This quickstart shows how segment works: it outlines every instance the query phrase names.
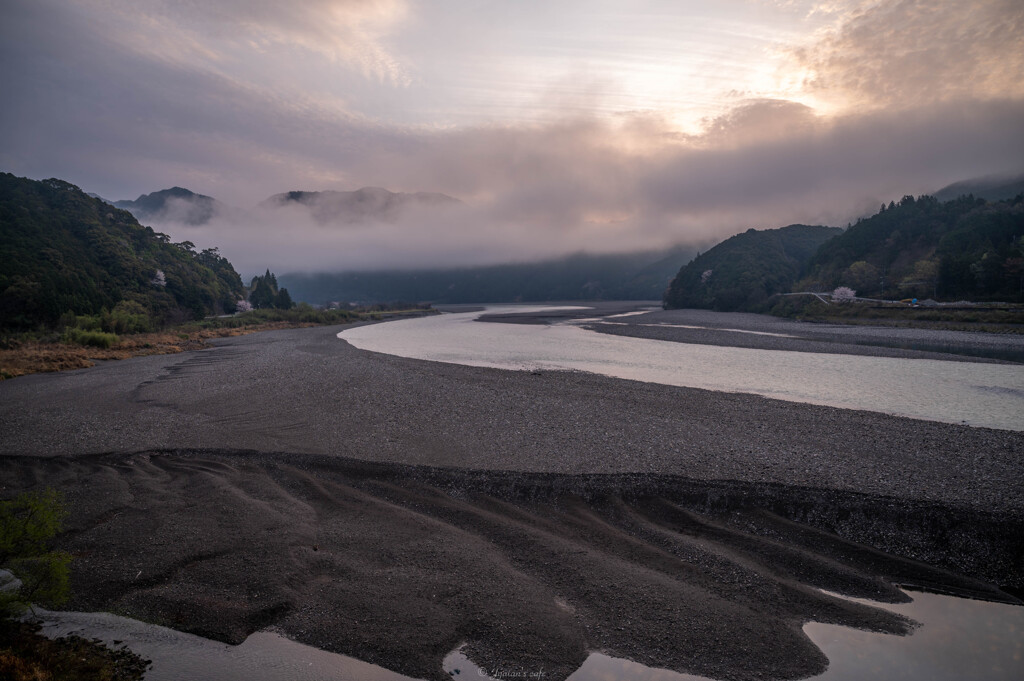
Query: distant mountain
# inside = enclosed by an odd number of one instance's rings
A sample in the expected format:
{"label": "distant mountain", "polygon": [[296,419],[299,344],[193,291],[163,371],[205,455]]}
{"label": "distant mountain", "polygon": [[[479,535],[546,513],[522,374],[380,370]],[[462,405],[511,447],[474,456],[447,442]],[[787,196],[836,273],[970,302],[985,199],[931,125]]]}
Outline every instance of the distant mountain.
{"label": "distant mountain", "polygon": [[234,310],[236,301],[245,296],[244,284],[229,262],[212,249],[196,253],[191,243],[172,244],[167,236],[139,224],[132,214],[91,197],[69,183],[55,179],[35,181],[0,172],[0,322],[3,329],[54,328],[66,313],[77,315],[100,315],[121,312],[157,322],[183,320]]}
{"label": "distant mountain", "polygon": [[888,298],[925,297],[982,300],[1022,300],[1024,289],[1024,199],[991,202],[961,195],[958,199],[943,202],[932,196],[904,197],[898,204],[893,202],[873,216],[859,221],[839,236],[825,243],[808,262],[801,287],[827,291],[841,285],[853,288],[860,295]]}
{"label": "distant mountain", "polygon": [[778,229],[758,230],[752,229],[732,237],[701,254],[679,270],[665,294],[664,301],[666,308],[706,308],[720,310],[758,310],[774,293],[787,292],[799,276],[806,262],[822,244],[841,233],[842,229],[822,226],[792,225]]}
{"label": "distant mountain", "polygon": [[422,208],[430,209],[462,205],[461,201],[445,194],[421,192],[411,193],[398,193],[375,187],[367,187],[354,191],[324,191],[316,192],[294,191],[273,195],[259,205],[266,208],[280,208],[291,205],[304,206],[319,224],[333,223],[350,224],[372,221],[395,222],[407,209]]}
{"label": "distant mountain", "polygon": [[694,254],[692,249],[678,247],[669,250],[610,255],[579,254],[541,262],[435,270],[294,274],[283,275],[279,278],[296,300],[319,304],[334,302],[383,302],[486,303],[564,300],[655,300],[660,299],[673,273]]}
{"label": "distant mountain", "polygon": [[949,185],[935,192],[934,196],[938,201],[943,202],[969,195],[992,202],[1008,200],[1024,192],[1024,174],[1013,176],[990,176],[957,182]]}
{"label": "distant mountain", "polygon": [[142,195],[133,201],[129,200],[116,201],[112,205],[131,212],[139,221],[176,222],[197,226],[208,223],[223,207],[217,200],[211,197],[196,193],[181,187],[174,187]]}

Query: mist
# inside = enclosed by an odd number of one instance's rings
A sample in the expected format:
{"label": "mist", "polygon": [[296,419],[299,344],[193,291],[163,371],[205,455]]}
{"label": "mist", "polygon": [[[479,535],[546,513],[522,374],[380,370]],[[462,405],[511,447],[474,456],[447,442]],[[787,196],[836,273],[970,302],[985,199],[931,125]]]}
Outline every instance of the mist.
{"label": "mist", "polygon": [[[1024,172],[1024,49],[1019,39],[1024,5],[1007,0],[984,0],[952,8],[936,0],[909,2],[767,3],[757,25],[733,4],[626,11],[570,4],[512,18],[486,7],[441,9],[405,1],[345,3],[309,0],[286,12],[269,3],[216,2],[187,10],[160,1],[10,0],[0,23],[0,77],[6,96],[0,112],[0,169],[37,179],[58,177],[115,200],[178,185],[220,201],[213,221],[191,227],[187,205],[148,221],[176,239],[219,248],[241,271],[298,271],[467,266],[550,258],[574,252],[606,253],[714,243],[740,231],[798,223],[842,226],[905,194],[922,194],[971,177]],[[269,196],[286,191],[356,190],[367,185],[399,192],[440,192],[464,202],[455,210],[408,211],[395,219],[322,224],[303,211],[267,211],[257,206]],[[607,39],[624,20],[648,37],[625,35],[613,47]],[[579,40],[559,43],[565,21],[579,22]],[[705,52],[720,43],[737,61],[708,59]]]}
{"label": "mist", "polygon": [[[987,174],[1020,172],[1024,148],[1019,122],[1024,119],[1024,103],[1010,100],[923,108],[918,110],[829,119],[810,116],[803,109],[771,102],[750,103],[741,114],[717,121],[708,135],[674,141],[660,121],[640,117],[625,121],[577,120],[536,128],[487,128],[422,136],[409,146],[417,151],[396,163],[385,154],[361,159],[369,177],[412,189],[444,190],[463,204],[409,208],[389,219],[322,221],[301,204],[272,208],[254,203],[240,209],[221,206],[212,221],[199,227],[185,224],[189,206],[177,205],[151,225],[176,239],[217,247],[242,271],[328,271],[467,266],[529,261],[579,252],[610,253],[657,249],[679,244],[702,247],[751,228],[766,229],[795,223],[843,226],[906,194],[931,193],[954,181]],[[774,117],[774,138],[750,137],[743,129],[764,116]],[[269,179],[253,177],[262,186]],[[281,184],[278,191],[297,188]]]}

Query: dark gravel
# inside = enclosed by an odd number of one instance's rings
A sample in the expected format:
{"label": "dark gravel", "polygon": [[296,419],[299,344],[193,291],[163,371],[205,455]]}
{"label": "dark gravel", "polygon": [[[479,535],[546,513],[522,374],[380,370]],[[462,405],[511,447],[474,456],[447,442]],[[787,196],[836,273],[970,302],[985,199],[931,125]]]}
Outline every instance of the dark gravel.
{"label": "dark gravel", "polygon": [[666,473],[700,479],[782,483],[933,501],[989,510],[1024,509],[1024,433],[984,429],[779,401],[755,396],[649,384],[571,372],[525,373],[420,361],[357,350],[335,337],[341,326],[270,332],[226,339],[213,349],[108,363],[85,370],[23,377],[0,382],[0,454],[62,456],[168,448],[236,449],[333,455],[364,460],[478,469],[571,473]]}
{"label": "dark gravel", "polygon": [[891,614],[823,596],[816,588],[888,600],[901,598],[894,582],[1012,602],[996,585],[1019,588],[1024,568],[1024,433],[983,429],[566,372],[522,373],[411,360],[360,351],[335,338],[341,327],[269,332],[219,341],[214,349],[103,364],[92,369],[0,381],[0,477],[5,495],[49,484],[66,492],[72,512],[65,548],[75,553],[76,608],[113,610],[232,642],[273,623],[297,639],[425,678],[442,678],[440,659],[461,642],[484,667],[546,669],[551,679],[564,678],[596,648],[648,664],[722,678],[797,678],[819,672],[826,661],[799,630],[810,619],[898,633],[908,624]]}
{"label": "dark gravel", "polygon": [[696,481],[665,475],[594,476],[506,473],[370,464],[333,457],[245,452],[169,451],[73,458],[1,457],[0,472],[12,492],[44,482],[65,492],[72,515],[61,546],[74,555],[75,608],[113,611],[233,643],[269,625],[304,643],[363,659],[418,678],[443,679],[442,658],[459,645],[482,667],[546,673],[544,678],[563,680],[595,649],[643,663],[722,679],[799,678],[823,672],[828,661],[800,631],[808,620],[904,634],[913,624],[892,613],[824,595],[819,588],[892,603],[907,600],[893,583],[1006,602],[1016,600],[984,582],[960,574],[973,563],[989,579],[1015,578],[1024,540],[1024,519],[822,490]]}

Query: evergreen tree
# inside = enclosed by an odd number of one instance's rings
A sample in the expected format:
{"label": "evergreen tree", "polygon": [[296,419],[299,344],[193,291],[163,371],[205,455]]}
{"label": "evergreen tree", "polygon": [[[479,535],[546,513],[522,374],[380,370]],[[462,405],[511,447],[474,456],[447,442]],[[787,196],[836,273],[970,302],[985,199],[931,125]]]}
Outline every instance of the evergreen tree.
{"label": "evergreen tree", "polygon": [[249,297],[250,302],[254,308],[261,309],[274,307],[275,299],[275,295],[270,286],[266,278],[258,278],[256,285]]}
{"label": "evergreen tree", "polygon": [[279,309],[287,310],[293,307],[294,303],[291,298],[287,288],[281,288],[278,293],[275,299],[274,306]]}

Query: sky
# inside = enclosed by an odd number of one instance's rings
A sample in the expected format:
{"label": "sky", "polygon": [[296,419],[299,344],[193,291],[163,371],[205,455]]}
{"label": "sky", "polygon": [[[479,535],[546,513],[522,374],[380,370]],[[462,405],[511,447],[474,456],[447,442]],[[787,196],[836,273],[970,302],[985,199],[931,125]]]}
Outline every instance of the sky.
{"label": "sky", "polygon": [[[1024,173],[1024,3],[1019,0],[941,1],[661,0],[515,0],[4,0],[0,5],[0,170],[37,179],[59,177],[114,201],[177,185],[214,197],[234,208],[201,228],[167,222],[153,227],[201,246],[217,246],[242,271],[440,266],[522,261],[578,251],[605,252],[710,244],[738,232],[801,223],[843,225],[902,195],[927,193],[964,178]],[[445,193],[464,202],[457,210],[415,212],[393,222],[324,226],[297,211],[265,211],[257,206],[269,196],[284,191],[354,190],[366,186]]]}

